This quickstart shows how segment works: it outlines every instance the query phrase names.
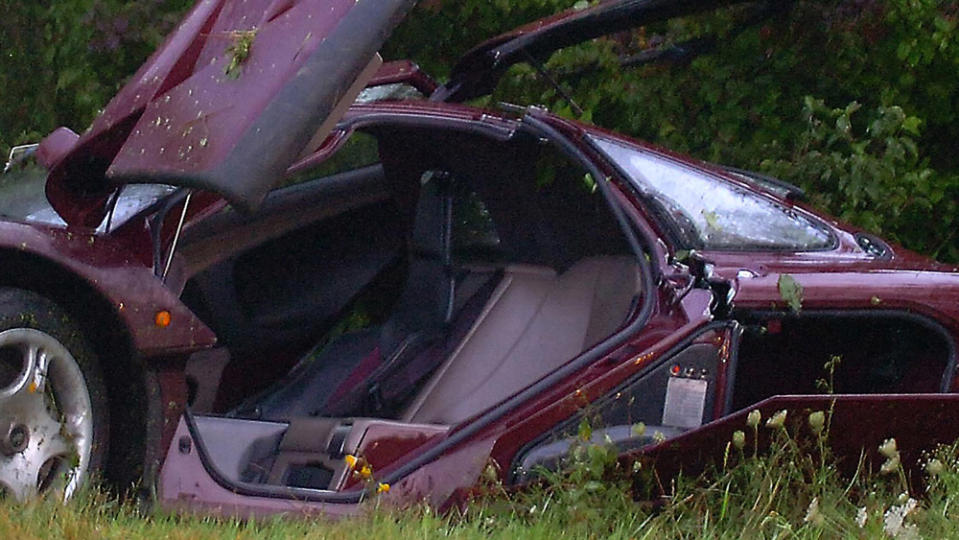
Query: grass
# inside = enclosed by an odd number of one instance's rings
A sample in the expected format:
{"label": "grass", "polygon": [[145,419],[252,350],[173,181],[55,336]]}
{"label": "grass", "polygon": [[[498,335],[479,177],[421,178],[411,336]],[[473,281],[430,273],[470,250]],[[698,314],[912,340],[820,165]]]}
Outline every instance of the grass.
{"label": "grass", "polygon": [[[583,444],[572,451],[568,471],[562,474],[544,473],[544,481],[530,490],[509,494],[494,482],[487,483],[487,493],[462,510],[440,515],[425,506],[400,510],[380,508],[372,501],[364,516],[341,521],[277,518],[255,521],[177,515],[156,511],[143,515],[132,506],[90,489],[64,506],[48,499],[22,504],[0,503],[0,539],[168,538],[172,539],[347,538],[624,538],[959,538],[959,444],[941,448],[924,460],[927,484],[922,492],[907,492],[903,467],[893,441],[879,449],[886,461],[878,471],[861,464],[851,477],[840,474],[825,442],[828,414],[822,413],[803,419],[792,418],[787,422],[753,417],[727,445],[726,460],[696,478],[677,478],[668,485],[669,496],[650,501],[634,501],[634,494],[647,483],[648,471],[641,465],[620,463],[611,449]],[[767,452],[758,452],[754,444],[761,430],[771,430],[772,444]]]}

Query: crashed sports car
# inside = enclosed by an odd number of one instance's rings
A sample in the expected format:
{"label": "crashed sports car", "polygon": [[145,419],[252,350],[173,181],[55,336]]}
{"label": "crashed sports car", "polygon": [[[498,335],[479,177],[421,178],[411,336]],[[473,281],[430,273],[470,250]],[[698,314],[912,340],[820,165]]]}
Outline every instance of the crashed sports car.
{"label": "crashed sports car", "polygon": [[[474,108],[461,103],[489,93],[507,67],[601,35],[732,2],[697,0],[612,0],[531,24],[474,48],[441,85],[409,62],[382,63],[376,52],[413,0],[202,0],[82,136],[62,127],[35,146],[15,148],[0,186],[0,484],[18,500],[49,492],[68,496],[95,474],[123,487],[139,480],[165,506],[247,515],[287,512],[357,513],[364,498],[376,495],[399,504],[425,500],[441,508],[470,490],[489,469],[507,486],[529,482],[543,469],[561,468],[584,415],[590,414],[593,441],[615,445],[626,459],[648,459],[665,473],[715,457],[749,412],[832,410],[831,444],[855,453],[895,433],[905,459],[959,434],[955,344],[959,333],[959,272],[805,207],[801,190],[770,177],[691,159],[532,107]],[[830,394],[817,384],[827,363],[834,367]]]}

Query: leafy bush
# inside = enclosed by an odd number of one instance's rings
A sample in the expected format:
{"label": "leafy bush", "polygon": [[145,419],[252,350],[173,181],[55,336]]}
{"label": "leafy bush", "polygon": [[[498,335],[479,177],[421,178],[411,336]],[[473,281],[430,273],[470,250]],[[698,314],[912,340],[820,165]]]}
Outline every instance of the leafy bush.
{"label": "leafy bush", "polygon": [[0,19],[0,88],[4,88],[0,114],[0,149],[5,157],[10,145],[36,140],[60,125],[66,125],[80,131],[91,122],[97,112],[155,48],[193,0],[145,0],[137,3],[118,0],[71,0],[53,2],[0,2],[4,14]]}
{"label": "leafy bush", "polygon": [[872,111],[864,111],[857,101],[842,108],[830,109],[821,101],[807,96],[803,111],[808,129],[800,135],[793,153],[788,159],[766,160],[761,163],[762,170],[803,186],[815,204],[841,218],[918,250],[952,260],[959,259],[954,240],[959,223],[959,174],[944,175],[928,167],[928,159],[921,158],[915,139],[919,136],[920,119],[905,114],[900,106],[878,107]]}

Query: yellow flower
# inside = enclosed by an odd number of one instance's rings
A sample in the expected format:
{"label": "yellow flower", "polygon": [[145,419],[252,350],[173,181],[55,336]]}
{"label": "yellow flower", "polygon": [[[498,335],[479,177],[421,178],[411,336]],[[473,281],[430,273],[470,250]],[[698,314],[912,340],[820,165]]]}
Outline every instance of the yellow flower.
{"label": "yellow flower", "polygon": [[766,426],[772,429],[779,429],[784,427],[784,423],[787,416],[787,410],[780,410],[767,420]]}
{"label": "yellow flower", "polygon": [[757,408],[748,414],[746,423],[748,427],[752,428],[756,428],[759,424],[761,420],[761,413]]}
{"label": "yellow flower", "polygon": [[368,465],[364,465],[359,471],[360,476],[363,478],[370,478],[372,475],[372,470],[370,466]]}
{"label": "yellow flower", "polygon": [[379,483],[377,487],[377,493],[386,493],[390,491],[390,485],[386,483]]}
{"label": "yellow flower", "polygon": [[344,456],[344,462],[346,463],[348,470],[352,470],[355,468],[358,461],[357,457],[349,454]]}

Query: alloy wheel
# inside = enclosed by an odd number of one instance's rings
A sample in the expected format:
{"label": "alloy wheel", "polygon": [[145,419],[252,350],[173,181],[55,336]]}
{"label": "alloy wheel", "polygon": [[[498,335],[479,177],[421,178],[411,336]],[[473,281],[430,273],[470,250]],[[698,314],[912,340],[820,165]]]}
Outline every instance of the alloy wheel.
{"label": "alloy wheel", "polygon": [[22,501],[47,493],[55,494],[64,500],[68,499],[84,481],[90,464],[93,435],[93,406],[83,373],[71,353],[55,338],[41,331],[28,328],[15,328],[0,332],[0,489],[6,495]]}

